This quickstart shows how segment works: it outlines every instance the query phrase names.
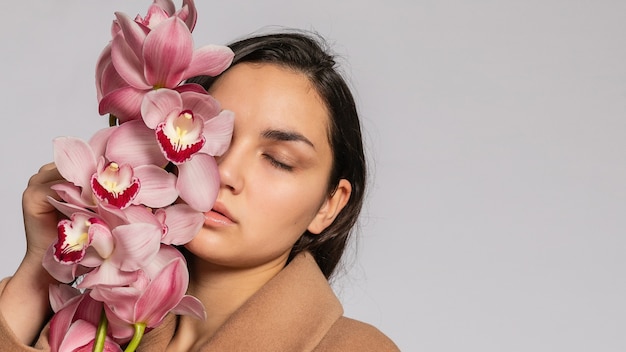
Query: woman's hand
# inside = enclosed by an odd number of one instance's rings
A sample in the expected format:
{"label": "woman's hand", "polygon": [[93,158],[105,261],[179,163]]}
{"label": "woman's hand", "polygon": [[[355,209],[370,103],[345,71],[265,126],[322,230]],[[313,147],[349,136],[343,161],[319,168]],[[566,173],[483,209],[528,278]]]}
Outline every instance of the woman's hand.
{"label": "woman's hand", "polygon": [[26,258],[37,260],[40,264],[45,253],[48,249],[50,245],[57,237],[57,225],[59,218],[58,213],[54,207],[50,204],[47,198],[48,196],[59,199],[55,191],[50,188],[53,185],[65,181],[60,174],[52,162],[41,167],[38,173],[32,176],[29,181],[26,189],[23,194],[22,203],[24,222],[27,244],[27,249]]}
{"label": "woman's hand", "polygon": [[57,283],[42,266],[42,262],[44,255],[57,236],[58,213],[48,200],[48,196],[59,198],[50,186],[64,181],[52,162],[41,167],[38,173],[31,177],[23,194],[22,205],[27,244],[26,253],[14,276],[9,279],[0,297],[0,312],[17,338],[24,344],[29,345],[35,340],[49,316],[51,312],[48,295],[49,285]]}

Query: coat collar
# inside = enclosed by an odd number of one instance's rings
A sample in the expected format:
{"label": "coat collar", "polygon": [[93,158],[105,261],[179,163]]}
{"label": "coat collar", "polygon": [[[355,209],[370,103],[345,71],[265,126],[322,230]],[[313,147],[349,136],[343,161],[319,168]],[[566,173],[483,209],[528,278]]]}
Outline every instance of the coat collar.
{"label": "coat collar", "polygon": [[[304,351],[312,350],[322,339],[330,328],[343,314],[343,308],[310,253],[302,253],[297,256],[276,276],[266,284],[235,312],[200,351],[289,351],[293,350]],[[176,317],[170,314],[159,328],[147,334],[141,344],[140,351],[164,351],[175,333],[176,325]]]}

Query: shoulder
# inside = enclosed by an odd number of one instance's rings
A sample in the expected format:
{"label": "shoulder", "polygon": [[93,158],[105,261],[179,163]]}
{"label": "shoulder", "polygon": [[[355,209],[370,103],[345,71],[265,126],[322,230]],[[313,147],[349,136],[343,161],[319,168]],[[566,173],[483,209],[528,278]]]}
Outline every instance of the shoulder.
{"label": "shoulder", "polygon": [[360,321],[345,317],[340,317],[334,324],[327,333],[324,338],[316,348],[315,351],[357,351],[361,352],[374,351],[378,352],[393,351],[399,351],[399,349],[392,340],[374,326]]}

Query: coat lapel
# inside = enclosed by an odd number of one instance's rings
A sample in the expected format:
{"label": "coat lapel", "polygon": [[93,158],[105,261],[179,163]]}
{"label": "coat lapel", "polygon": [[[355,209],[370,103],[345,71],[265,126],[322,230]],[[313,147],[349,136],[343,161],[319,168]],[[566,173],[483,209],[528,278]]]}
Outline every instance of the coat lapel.
{"label": "coat lapel", "polygon": [[[330,328],[343,315],[343,309],[310,253],[302,253],[294,258],[280,273],[265,285],[231,316],[200,351],[312,351],[322,339]],[[167,319],[161,327],[146,335],[141,347],[141,351],[163,351],[173,336],[176,324],[174,316]]]}

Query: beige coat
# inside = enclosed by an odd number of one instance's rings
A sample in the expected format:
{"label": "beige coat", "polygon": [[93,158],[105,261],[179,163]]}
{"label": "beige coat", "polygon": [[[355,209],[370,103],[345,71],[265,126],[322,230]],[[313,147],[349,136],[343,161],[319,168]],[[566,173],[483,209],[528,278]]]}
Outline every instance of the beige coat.
{"label": "beige coat", "polygon": [[[298,256],[274,278],[264,286],[233,314],[200,351],[253,351],[257,352],[308,351],[362,351],[399,351],[398,347],[387,337],[377,329],[367,324],[343,317],[343,308],[311,255],[306,253]],[[170,314],[162,325],[145,335],[138,351],[145,352],[164,351],[175,333],[176,317]],[[24,346],[18,342],[0,314],[0,351],[49,351],[47,340],[47,326],[43,331],[35,348]],[[0,286],[1,291],[4,287],[4,281]]]}

